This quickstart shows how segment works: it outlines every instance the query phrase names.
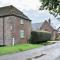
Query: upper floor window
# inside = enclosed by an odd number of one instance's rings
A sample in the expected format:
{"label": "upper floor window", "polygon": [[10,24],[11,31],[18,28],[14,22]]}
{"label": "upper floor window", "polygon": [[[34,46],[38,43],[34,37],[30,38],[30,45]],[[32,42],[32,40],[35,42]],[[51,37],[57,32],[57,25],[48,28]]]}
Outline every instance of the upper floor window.
{"label": "upper floor window", "polygon": [[12,31],[12,26],[10,26],[10,27]]}
{"label": "upper floor window", "polygon": [[24,20],[22,19],[20,20],[21,24],[24,24]]}

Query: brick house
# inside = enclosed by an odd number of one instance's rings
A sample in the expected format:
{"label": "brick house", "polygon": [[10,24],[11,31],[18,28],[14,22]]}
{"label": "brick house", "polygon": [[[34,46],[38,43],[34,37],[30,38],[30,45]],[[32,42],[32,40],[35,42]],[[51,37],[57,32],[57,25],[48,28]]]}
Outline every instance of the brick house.
{"label": "brick house", "polygon": [[16,44],[20,43],[18,44],[23,43],[27,43],[28,40],[31,32],[31,21],[27,16],[22,13],[24,12],[22,12],[13,6],[11,4],[10,6],[2,7],[0,7],[0,45],[4,45],[2,44],[7,45]]}
{"label": "brick house", "polygon": [[32,26],[32,30],[36,31],[37,30],[50,32],[51,34],[51,40],[55,40],[58,36],[59,35],[60,35],[58,32],[58,30],[54,28],[53,24],[51,24],[51,20],[49,18],[48,22],[46,19],[44,22],[40,23],[33,23]]}

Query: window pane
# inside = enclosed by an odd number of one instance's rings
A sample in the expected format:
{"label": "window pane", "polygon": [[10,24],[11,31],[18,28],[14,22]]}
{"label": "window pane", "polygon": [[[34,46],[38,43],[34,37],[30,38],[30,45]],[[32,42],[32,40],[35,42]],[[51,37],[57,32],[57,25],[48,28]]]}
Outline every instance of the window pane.
{"label": "window pane", "polygon": [[10,26],[11,28],[12,31],[12,26]]}
{"label": "window pane", "polygon": [[24,20],[21,19],[21,24],[24,24]]}
{"label": "window pane", "polygon": [[24,30],[20,30],[20,38],[24,38]]}

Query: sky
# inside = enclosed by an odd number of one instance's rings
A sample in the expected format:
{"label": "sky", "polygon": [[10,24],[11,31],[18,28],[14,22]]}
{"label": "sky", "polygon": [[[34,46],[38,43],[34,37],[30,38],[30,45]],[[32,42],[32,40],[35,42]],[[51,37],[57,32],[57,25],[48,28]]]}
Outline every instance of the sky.
{"label": "sky", "polygon": [[[41,11],[40,12],[39,8],[41,4],[42,3],[38,0],[0,0],[0,7],[9,5],[13,5],[14,6],[20,10],[32,20],[32,23],[37,23],[45,21],[43,20],[48,20],[50,18],[52,22],[52,24],[53,22],[55,26],[56,24],[57,27],[60,26],[60,22],[52,15],[49,13],[50,12],[45,10]],[[58,24],[59,25],[57,25],[57,24]]]}

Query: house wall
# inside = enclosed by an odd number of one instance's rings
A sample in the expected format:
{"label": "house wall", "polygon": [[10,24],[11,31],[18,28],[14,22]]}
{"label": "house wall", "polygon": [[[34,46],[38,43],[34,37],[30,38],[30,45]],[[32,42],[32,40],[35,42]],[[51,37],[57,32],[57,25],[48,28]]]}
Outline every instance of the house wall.
{"label": "house wall", "polygon": [[[14,24],[15,24],[14,30],[15,29],[14,31],[16,43],[27,43],[27,41],[30,35],[31,31],[31,22],[27,20],[25,20],[21,18],[17,17],[15,17],[16,20]],[[20,38],[20,30],[24,30],[24,35],[25,33],[24,38]],[[20,23],[21,19],[25,22],[23,23],[25,24],[22,24]]]}
{"label": "house wall", "polygon": [[53,31],[51,34],[51,40],[55,40],[57,35],[57,31]]}
{"label": "house wall", "polygon": [[8,17],[4,17],[4,37],[5,45],[8,45],[12,44],[12,38],[11,31],[11,27],[12,23],[11,25],[12,19],[11,21],[11,16],[6,16]]}
{"label": "house wall", "polygon": [[[18,43],[20,44],[23,43],[27,43],[28,40],[30,36],[31,32],[31,21],[27,20],[25,20],[21,18],[14,16],[6,16],[8,17],[4,17],[4,38],[5,45],[12,45],[13,43],[13,37],[15,41],[14,42],[15,44],[19,44]],[[3,17],[1,18],[0,19],[0,45],[4,44],[3,43]],[[24,30],[24,35],[25,33],[24,38],[20,38],[20,30],[24,29],[22,30]],[[24,21],[24,24],[22,24],[20,23],[21,19]]]}
{"label": "house wall", "polygon": [[[18,44],[23,43],[27,43],[27,41],[30,35],[31,31],[31,22],[27,20],[25,20],[21,18],[15,16],[8,16],[10,17],[5,17],[5,24],[4,22],[5,26],[5,29],[4,27],[5,31],[5,36],[4,34],[5,38],[4,37],[5,41],[5,44],[8,45],[13,43],[13,39],[13,37],[15,41],[14,42],[16,44],[20,43]],[[25,34],[24,38],[20,38],[20,30],[24,30],[24,34]],[[24,24],[20,24],[21,19],[24,21]],[[12,25],[12,30],[11,28]]]}
{"label": "house wall", "polygon": [[44,22],[40,29],[45,31],[52,32],[53,30],[53,29],[49,24],[48,22]]}
{"label": "house wall", "polygon": [[41,27],[40,30],[47,31],[51,33],[51,40],[55,40],[56,39],[57,31],[56,31],[51,27],[50,22],[49,24],[46,20]]}
{"label": "house wall", "polygon": [[[31,21],[29,21],[25,20],[24,28],[25,26],[24,30],[25,28],[26,40],[28,40],[30,37],[32,28],[31,30]],[[27,42],[28,42],[29,41],[27,41]]]}
{"label": "house wall", "polygon": [[3,43],[3,18],[0,18],[0,45],[4,44]]}

